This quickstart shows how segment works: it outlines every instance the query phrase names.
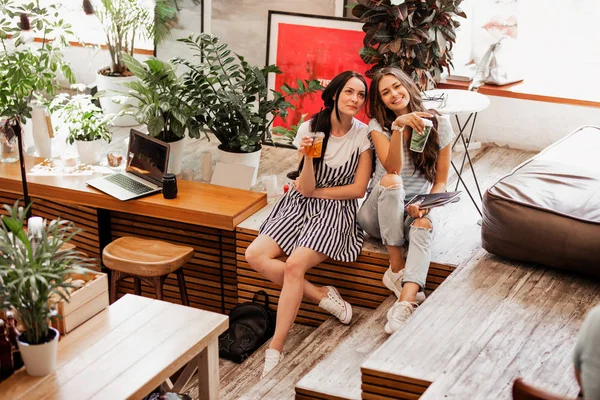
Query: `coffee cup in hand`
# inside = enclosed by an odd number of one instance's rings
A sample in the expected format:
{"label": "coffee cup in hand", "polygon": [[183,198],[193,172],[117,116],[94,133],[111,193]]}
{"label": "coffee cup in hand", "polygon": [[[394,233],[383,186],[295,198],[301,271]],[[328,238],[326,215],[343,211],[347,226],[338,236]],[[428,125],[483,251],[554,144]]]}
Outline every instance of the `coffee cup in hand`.
{"label": "coffee cup in hand", "polygon": [[422,133],[417,132],[414,128],[412,131],[410,146],[410,150],[415,152],[422,153],[427,142],[430,133],[433,126],[433,122],[429,119],[421,118],[424,124],[424,128]]}

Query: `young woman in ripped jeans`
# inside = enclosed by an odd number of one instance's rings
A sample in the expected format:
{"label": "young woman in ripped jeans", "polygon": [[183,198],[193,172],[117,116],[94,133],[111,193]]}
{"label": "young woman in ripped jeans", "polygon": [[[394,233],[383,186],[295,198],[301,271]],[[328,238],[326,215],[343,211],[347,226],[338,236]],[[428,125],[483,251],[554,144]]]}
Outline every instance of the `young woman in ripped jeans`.
{"label": "young woman in ripped jeans", "polygon": [[[419,303],[425,300],[424,288],[430,262],[433,233],[435,222],[434,215],[427,209],[420,209],[416,203],[405,208],[405,203],[417,194],[445,192],[451,158],[451,141],[454,136],[449,118],[428,113],[423,106],[419,90],[414,82],[400,68],[383,68],[374,77],[370,85],[369,114],[372,119],[369,124],[370,138],[376,153],[375,172],[368,191],[369,195],[359,211],[358,220],[362,228],[372,237],[380,238],[389,251],[390,266],[383,276],[383,284],[397,296],[398,300],[387,313],[388,321],[385,326],[385,331],[390,334],[398,330],[411,314]],[[421,118],[433,119],[433,127],[422,153],[414,152],[409,149],[412,131],[423,132],[425,126]],[[403,257],[402,247],[407,239],[409,244],[406,262]]]}

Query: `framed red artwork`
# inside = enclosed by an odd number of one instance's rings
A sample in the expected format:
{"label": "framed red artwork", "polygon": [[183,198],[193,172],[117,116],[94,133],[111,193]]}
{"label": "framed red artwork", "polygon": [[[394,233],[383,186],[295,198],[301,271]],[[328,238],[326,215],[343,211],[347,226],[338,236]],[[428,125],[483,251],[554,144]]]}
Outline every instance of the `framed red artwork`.
{"label": "framed red artwork", "polygon": [[[283,74],[270,74],[268,83],[270,89],[278,90],[284,82],[296,88],[298,79],[318,79],[324,87],[336,75],[349,69],[363,74],[369,68],[360,58],[359,53],[364,37],[362,23],[345,18],[329,17],[273,11],[269,11],[269,20],[267,44],[267,64],[276,64]],[[291,111],[285,122],[278,117],[273,125],[289,127],[297,123],[303,115],[307,114],[306,119],[321,109],[322,102],[320,92],[300,98],[294,105],[296,109]],[[357,118],[365,122],[369,122],[363,107]]]}

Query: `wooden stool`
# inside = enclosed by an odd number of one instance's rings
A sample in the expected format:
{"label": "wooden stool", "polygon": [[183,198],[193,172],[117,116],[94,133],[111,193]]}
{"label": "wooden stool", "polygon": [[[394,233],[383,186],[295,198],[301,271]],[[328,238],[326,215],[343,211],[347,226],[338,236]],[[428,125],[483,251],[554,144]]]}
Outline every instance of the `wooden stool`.
{"label": "wooden stool", "polygon": [[134,277],[134,287],[136,295],[141,295],[141,279],[154,288],[157,299],[163,300],[163,285],[166,278],[171,272],[176,272],[178,281],[182,304],[189,305],[182,266],[183,267],[193,256],[195,250],[191,247],[182,246],[162,241],[127,236],[116,239],[103,249],[103,264],[111,270],[110,297],[111,305],[117,298],[117,284],[119,280],[129,277]]}

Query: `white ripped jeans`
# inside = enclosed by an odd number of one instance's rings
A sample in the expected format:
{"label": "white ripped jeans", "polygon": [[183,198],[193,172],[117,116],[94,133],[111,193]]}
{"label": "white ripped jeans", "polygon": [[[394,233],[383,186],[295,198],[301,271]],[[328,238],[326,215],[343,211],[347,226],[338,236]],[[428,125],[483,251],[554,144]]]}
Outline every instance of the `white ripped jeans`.
{"label": "white ripped jeans", "polygon": [[[415,283],[424,288],[431,259],[431,253],[433,238],[432,230],[413,226],[414,218],[405,213],[404,205],[405,193],[404,189],[401,185],[388,188],[376,184],[369,195],[360,208],[357,219],[362,229],[373,237],[381,239],[384,245],[393,246],[402,246],[407,239],[409,243],[403,282]],[[435,227],[434,218],[431,212],[425,216]]]}

